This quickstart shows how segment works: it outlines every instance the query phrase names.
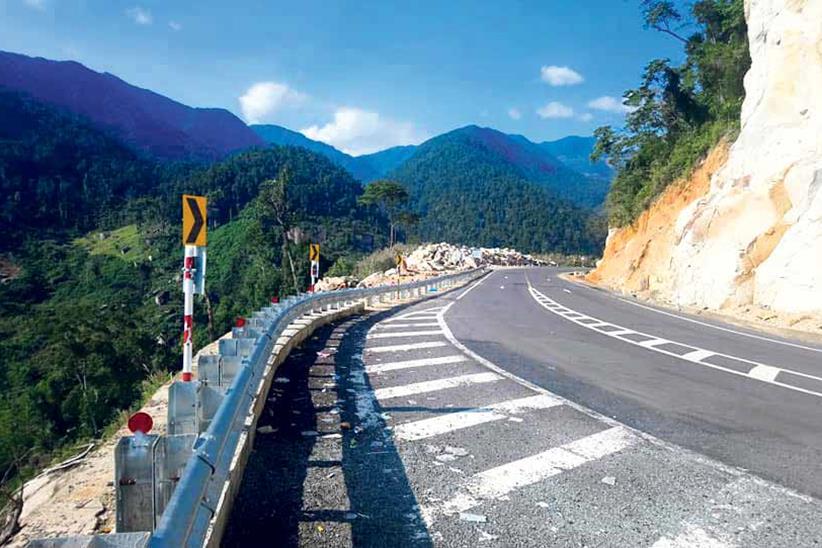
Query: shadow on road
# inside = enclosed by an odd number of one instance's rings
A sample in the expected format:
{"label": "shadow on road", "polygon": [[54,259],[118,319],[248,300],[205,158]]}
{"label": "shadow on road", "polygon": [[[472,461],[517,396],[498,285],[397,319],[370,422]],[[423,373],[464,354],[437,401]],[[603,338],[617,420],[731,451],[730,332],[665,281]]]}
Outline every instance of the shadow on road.
{"label": "shadow on road", "polygon": [[224,546],[401,546],[428,547],[432,544],[402,462],[381,414],[388,411],[381,409],[365,374],[362,356],[366,332],[385,315],[377,314],[320,329],[301,349],[295,350],[278,371],[258,426],[258,432],[223,541]]}

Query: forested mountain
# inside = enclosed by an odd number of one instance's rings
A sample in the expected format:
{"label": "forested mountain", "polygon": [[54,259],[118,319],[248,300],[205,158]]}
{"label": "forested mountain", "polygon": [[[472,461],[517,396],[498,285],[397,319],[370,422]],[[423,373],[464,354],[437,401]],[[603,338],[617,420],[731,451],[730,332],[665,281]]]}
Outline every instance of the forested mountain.
{"label": "forested mountain", "polygon": [[[598,207],[603,203],[613,174],[612,170],[605,161],[591,162],[590,157],[596,140],[592,137],[568,137],[555,141],[549,141],[537,144],[520,135],[508,135],[492,129],[470,126],[433,138],[435,143],[458,136],[485,150],[493,161],[507,162],[520,176],[551,189],[557,194],[584,207]],[[251,127],[266,143],[301,147],[323,154],[364,183],[386,176],[412,158],[419,148],[428,144],[392,147],[375,153],[353,157],[327,144],[307,138],[302,134],[277,125],[252,125]]]}
{"label": "forested mountain", "polygon": [[46,105],[29,97],[0,89],[0,167],[0,231],[3,235],[0,250],[18,245],[24,236],[35,234],[41,238],[65,229],[80,231],[88,230],[101,224],[101,217],[110,214],[128,200],[150,193],[156,177],[155,166],[118,141],[93,127],[89,121]]}
{"label": "forested mountain", "polygon": [[163,159],[213,161],[236,151],[263,144],[262,140],[239,119],[225,109],[209,108],[192,108],[145,89],[131,85],[111,74],[95,72],[78,63],[70,61],[60,62],[0,51],[0,88],[26,93],[40,100],[86,117],[98,128],[105,129],[122,141],[137,150]]}
{"label": "forested mountain", "polygon": [[380,178],[412,156],[416,149],[414,145],[392,147],[378,152],[355,157],[345,153],[328,144],[310,139],[301,133],[273,124],[250,126],[262,140],[269,144],[292,146],[299,146],[324,155],[336,164],[344,168],[356,178],[364,183]]}
{"label": "forested mountain", "polygon": [[[322,156],[298,148],[280,147],[250,151],[213,165],[157,163],[134,152],[87,121],[16,93],[0,93],[0,211],[2,215],[0,259],[0,420],[0,470],[24,474],[44,466],[55,452],[74,442],[100,436],[119,412],[136,403],[142,392],[180,367],[180,193],[187,192],[209,195],[209,256],[207,278],[208,301],[199,298],[195,311],[195,345],[204,345],[227,330],[235,316],[250,313],[276,295],[288,294],[305,288],[307,277],[307,246],[309,237],[323,240],[323,267],[328,267],[335,259],[385,244],[385,222],[378,213],[357,206],[362,184]],[[272,215],[275,205],[283,215]]]}
{"label": "forested mountain", "polygon": [[250,128],[264,141],[268,144],[302,147],[325,156],[337,165],[342,167],[359,180],[365,182],[375,179],[379,174],[373,169],[369,163],[358,158],[353,157],[325,143],[313,140],[300,133],[281,126],[270,124],[263,125],[251,125]]}
{"label": "forested mountain", "polygon": [[470,126],[432,139],[419,146],[414,155],[388,176],[403,183],[409,189],[414,209],[422,217],[415,230],[423,240],[440,240],[489,246],[511,245],[525,251],[544,250],[594,253],[600,248],[604,237],[604,227],[592,212],[560,197],[553,188],[566,183],[570,188],[582,188],[590,181],[557,163],[552,163],[550,155],[497,131]]}
{"label": "forested mountain", "polygon": [[590,158],[596,143],[596,138],[592,137],[569,136],[558,140],[542,142],[538,145],[570,168],[586,176],[610,181],[613,177],[614,171],[604,159],[593,162]]}

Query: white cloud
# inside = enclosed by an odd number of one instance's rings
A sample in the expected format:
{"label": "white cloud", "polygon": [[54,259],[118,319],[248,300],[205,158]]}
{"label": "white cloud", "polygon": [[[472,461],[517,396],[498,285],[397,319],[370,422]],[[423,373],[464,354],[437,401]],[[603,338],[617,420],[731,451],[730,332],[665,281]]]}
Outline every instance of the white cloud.
{"label": "white cloud", "polygon": [[182,25],[179,23],[175,21],[169,21],[168,25],[171,29],[175,31],[179,31],[182,29]]}
{"label": "white cloud", "polygon": [[46,3],[45,0],[23,0],[24,4],[29,7],[41,11],[45,11],[46,7]]}
{"label": "white cloud", "polygon": [[268,81],[252,84],[239,99],[240,106],[243,116],[248,123],[260,123],[271,120],[272,115],[285,108],[292,108],[300,105],[306,101],[308,96],[281,83]]}
{"label": "white cloud", "polygon": [[603,96],[589,102],[587,107],[594,109],[608,112],[619,113],[627,113],[635,109],[626,105],[620,100],[611,96]]}
{"label": "white cloud", "polygon": [[136,23],[140,25],[148,25],[152,24],[153,20],[151,13],[147,10],[139,6],[136,6],[126,10],[126,15],[130,18]]}
{"label": "white cloud", "polygon": [[575,114],[573,109],[559,102],[553,101],[555,102],[550,102],[537,110],[538,117],[545,119],[552,118],[571,118]]}
{"label": "white cloud", "polygon": [[511,119],[516,120],[520,120],[522,116],[521,111],[517,108],[513,107],[508,110],[508,115]]}
{"label": "white cloud", "polygon": [[584,80],[582,75],[567,66],[559,66],[551,65],[551,66],[541,66],[541,79],[546,83],[552,86],[566,86],[581,84]]}
{"label": "white cloud", "polygon": [[589,112],[584,112],[586,113],[581,113],[578,118],[582,121],[585,122],[589,122],[593,120],[594,116]]}
{"label": "white cloud", "polygon": [[345,152],[356,156],[373,152],[397,145],[417,144],[425,139],[425,135],[421,132],[411,123],[397,121],[385,118],[378,113],[353,107],[340,107],[334,113],[334,120],[322,126],[314,125],[300,131],[309,138],[327,143]]}

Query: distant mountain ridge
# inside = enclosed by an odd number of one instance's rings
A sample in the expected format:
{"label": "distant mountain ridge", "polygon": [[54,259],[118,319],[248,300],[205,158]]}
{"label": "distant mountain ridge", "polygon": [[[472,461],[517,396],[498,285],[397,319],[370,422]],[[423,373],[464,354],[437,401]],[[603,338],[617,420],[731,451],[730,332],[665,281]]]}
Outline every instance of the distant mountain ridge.
{"label": "distant mountain ridge", "polygon": [[396,146],[374,153],[354,157],[339,150],[332,146],[322,142],[313,140],[300,133],[281,126],[270,124],[250,125],[250,128],[267,144],[271,144],[287,146],[299,146],[324,155],[364,183],[369,182],[383,176],[390,171],[412,156],[416,149],[415,145]]}
{"label": "distant mountain ridge", "polygon": [[55,61],[0,51],[0,86],[16,92],[24,92],[39,100],[83,116],[99,127],[105,129],[128,145],[139,151],[159,158],[172,160],[187,159],[214,161],[237,151],[264,144],[262,140],[239,119],[227,110],[215,108],[192,108],[151,91],[134,86],[109,73],[98,73],[74,61]]}
{"label": "distant mountain ridge", "polygon": [[510,136],[489,128],[467,126],[433,138],[419,146],[411,157],[386,176],[404,184],[409,190],[413,206],[421,221],[415,230],[423,241],[444,241],[490,246],[510,245],[522,250],[554,249],[564,251],[578,250],[593,252],[598,249],[604,237],[603,227],[597,225],[590,207],[601,202],[607,189],[607,182],[591,180],[566,167],[537,145],[520,136]]}
{"label": "distant mountain ridge", "polygon": [[277,125],[252,125],[252,129],[267,143],[289,146],[301,146],[324,155],[365,183],[388,175],[413,157],[423,147],[447,135],[460,135],[517,171],[523,178],[547,187],[559,196],[586,207],[598,207],[603,203],[613,173],[611,168],[603,161],[592,163],[589,158],[596,140],[592,137],[569,136],[559,140],[534,143],[523,136],[506,134],[490,128],[467,126],[433,138],[420,145],[410,145],[394,147],[376,153],[353,157],[325,143],[313,140],[302,134]]}

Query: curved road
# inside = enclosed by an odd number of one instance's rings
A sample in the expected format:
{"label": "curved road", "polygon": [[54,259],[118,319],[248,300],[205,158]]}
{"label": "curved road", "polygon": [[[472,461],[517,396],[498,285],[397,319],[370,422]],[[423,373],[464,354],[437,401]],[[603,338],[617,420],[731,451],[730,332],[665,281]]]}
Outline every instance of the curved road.
{"label": "curved road", "polygon": [[819,348],[649,307],[558,278],[558,269],[526,268],[494,271],[472,285],[393,308],[384,308],[319,331],[277,371],[223,545],[450,547],[500,546],[793,547],[822,545],[822,477],[819,467],[821,445],[822,355]]}
{"label": "curved road", "polygon": [[[446,318],[455,336],[472,350],[516,375],[642,431],[815,496],[822,496],[822,377],[822,354],[822,348],[632,303],[607,292],[558,278],[558,269],[495,270],[449,309]],[[666,342],[640,346],[654,337]],[[581,315],[609,324],[601,326]],[[620,332],[630,330],[652,337]],[[684,358],[697,349],[705,352]]]}

